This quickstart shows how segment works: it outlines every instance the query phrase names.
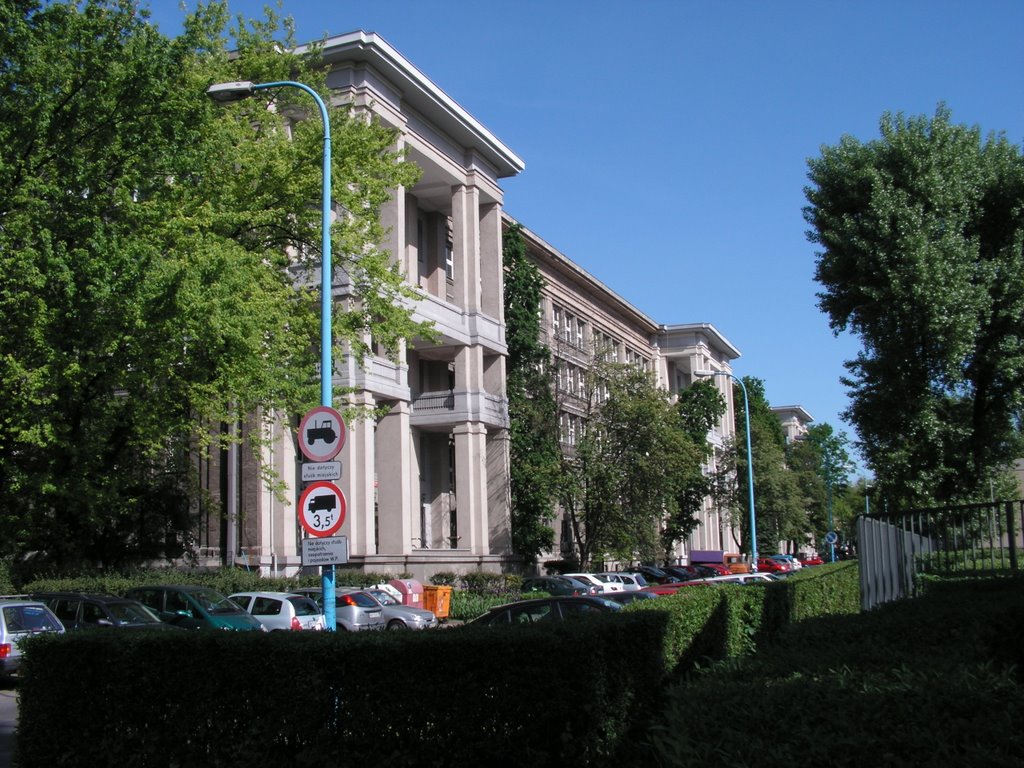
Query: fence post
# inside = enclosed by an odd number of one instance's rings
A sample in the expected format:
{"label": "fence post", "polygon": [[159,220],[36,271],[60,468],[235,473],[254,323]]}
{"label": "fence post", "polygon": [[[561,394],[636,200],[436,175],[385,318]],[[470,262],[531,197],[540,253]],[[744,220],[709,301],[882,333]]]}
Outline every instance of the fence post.
{"label": "fence post", "polygon": [[1009,541],[1011,570],[1016,574],[1018,570],[1016,544],[1015,517],[1014,502],[1008,500],[1005,505],[1007,517],[1007,526]]}

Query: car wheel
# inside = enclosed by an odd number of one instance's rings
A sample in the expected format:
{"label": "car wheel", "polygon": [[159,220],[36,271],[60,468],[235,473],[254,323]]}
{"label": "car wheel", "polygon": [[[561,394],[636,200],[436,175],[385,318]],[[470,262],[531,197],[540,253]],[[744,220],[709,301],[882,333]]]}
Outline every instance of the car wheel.
{"label": "car wheel", "polygon": [[395,619],[391,621],[387,624],[387,629],[392,630],[404,630],[408,629],[407,625],[403,621]]}

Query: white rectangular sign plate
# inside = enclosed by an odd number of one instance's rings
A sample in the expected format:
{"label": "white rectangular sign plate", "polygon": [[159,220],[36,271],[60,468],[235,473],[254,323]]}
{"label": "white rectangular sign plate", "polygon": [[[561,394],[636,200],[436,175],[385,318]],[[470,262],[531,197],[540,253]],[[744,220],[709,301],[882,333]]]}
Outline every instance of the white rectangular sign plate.
{"label": "white rectangular sign plate", "polygon": [[308,538],[302,539],[302,566],[318,566],[344,564],[348,562],[348,539],[346,535],[336,537]]}
{"label": "white rectangular sign plate", "polygon": [[323,462],[303,463],[301,466],[301,478],[303,482],[340,480],[342,476],[342,463],[339,461]]}

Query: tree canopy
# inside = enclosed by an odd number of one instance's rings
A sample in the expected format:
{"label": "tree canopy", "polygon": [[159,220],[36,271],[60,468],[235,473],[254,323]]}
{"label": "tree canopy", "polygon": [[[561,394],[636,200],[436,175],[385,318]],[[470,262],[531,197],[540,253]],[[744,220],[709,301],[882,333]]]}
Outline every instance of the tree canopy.
{"label": "tree canopy", "polygon": [[[34,3],[23,0],[0,0],[0,299],[4,321],[0,344],[0,515],[6,551],[44,551],[58,564],[81,560],[108,563],[180,550],[195,494],[190,458],[217,436],[220,422],[234,423],[251,413],[299,413],[317,400],[318,303],[304,274],[316,268],[319,252],[321,121],[293,119],[311,107],[308,98],[293,88],[218,109],[204,93],[213,82],[299,80],[328,94],[314,59],[294,56],[288,30],[275,16],[231,30],[237,47],[232,56],[226,51],[227,9],[222,1],[200,6],[176,40],[162,36],[132,0]],[[342,212],[332,230],[334,250],[359,293],[336,312],[336,344],[360,352],[369,333],[390,349],[419,330],[406,308],[408,292],[380,243],[379,210],[393,188],[416,181],[418,171],[395,152],[395,133],[345,108],[332,108],[334,198]]]}
{"label": "tree canopy", "polygon": [[932,118],[884,114],[880,138],[866,143],[848,136],[809,161],[806,216],[809,239],[820,246],[815,276],[822,288],[818,302],[835,332],[854,332],[864,345],[855,359],[846,362],[852,403],[846,414],[857,430],[860,449],[875,475],[882,496],[896,504],[920,504],[984,499],[992,479],[1022,454],[1021,421],[1024,398],[1024,165],[1020,149],[1000,133],[982,137],[980,129],[952,123],[950,111],[941,104]]}
{"label": "tree canopy", "polygon": [[654,560],[662,553],[661,529],[664,518],[676,518],[684,484],[702,466],[703,448],[693,443],[683,426],[680,414],[649,373],[633,366],[595,362],[587,373],[588,411],[575,446],[565,457],[560,488],[562,506],[571,523],[581,567],[608,553],[620,560]]}

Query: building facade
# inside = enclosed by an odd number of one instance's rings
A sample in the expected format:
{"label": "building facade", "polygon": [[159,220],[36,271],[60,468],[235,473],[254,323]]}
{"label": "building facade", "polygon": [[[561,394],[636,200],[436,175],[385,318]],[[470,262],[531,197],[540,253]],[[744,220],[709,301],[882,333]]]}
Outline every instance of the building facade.
{"label": "building facade", "polygon": [[[543,278],[542,301],[542,340],[554,357],[556,399],[559,405],[559,438],[563,451],[571,452],[582,427],[586,402],[582,387],[589,367],[596,357],[611,363],[630,364],[652,373],[658,385],[674,396],[696,381],[695,371],[731,372],[731,363],[740,353],[714,326],[705,323],[666,325],[657,323],[520,223],[528,254]],[[676,562],[687,563],[689,550],[727,549],[736,547],[727,518],[707,500],[698,525],[687,541],[679,542],[673,556]],[[727,411],[708,437],[715,451],[704,470],[710,473],[717,471],[719,457],[734,433],[734,406],[731,387],[718,385],[722,377],[715,377],[715,382],[726,401]],[[572,542],[568,520],[559,515],[555,524],[557,550],[547,554],[549,559],[557,562],[572,555]]]}
{"label": "building facade", "polygon": [[[365,412],[384,408],[385,416],[351,419],[340,458],[347,515],[339,534],[348,538],[349,566],[375,572],[406,573],[424,581],[438,571],[515,570],[522,565],[511,555],[502,230],[513,221],[503,213],[501,181],[524,170],[522,160],[378,35],[360,31],[327,39],[322,52],[334,103],[350,103],[399,131],[399,145],[424,172],[415,187],[397,190],[382,212],[392,259],[423,296],[414,306],[415,319],[430,321],[438,334],[435,340],[414,339],[395,361],[373,355],[361,365],[349,355],[335,362],[334,385],[349,392],[335,404]],[[614,360],[644,366],[671,393],[691,385],[696,370],[727,370],[739,353],[711,324],[659,325],[530,232],[525,231],[531,254],[544,276],[544,341],[556,352],[568,392],[595,344]],[[195,544],[204,562],[229,562],[271,575],[292,575],[301,568],[301,530],[295,509],[303,486],[294,414],[227,428],[270,429],[268,446],[258,457],[233,449],[206,460],[197,468],[214,503],[198,519]],[[682,542],[676,558],[684,562],[688,549],[732,548],[722,517],[708,505],[690,542]],[[731,387],[721,387],[730,409],[709,438],[720,448],[731,435],[733,410]],[[576,418],[569,399],[562,415],[563,443],[570,448]],[[285,488],[274,493],[261,482],[261,470],[270,468]],[[351,288],[336,274],[332,298],[346,302]]]}
{"label": "building facade", "polygon": [[771,409],[777,416],[783,428],[787,443],[800,438],[807,434],[809,425],[814,421],[812,417],[802,406],[795,405],[791,406],[776,406]]}

